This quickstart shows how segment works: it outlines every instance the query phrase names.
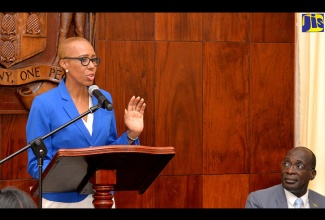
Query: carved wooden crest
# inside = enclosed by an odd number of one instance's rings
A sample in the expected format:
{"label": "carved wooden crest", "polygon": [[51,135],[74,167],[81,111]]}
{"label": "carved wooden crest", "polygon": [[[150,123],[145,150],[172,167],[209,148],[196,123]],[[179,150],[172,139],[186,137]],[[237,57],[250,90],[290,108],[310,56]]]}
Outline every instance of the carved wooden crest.
{"label": "carved wooden crest", "polygon": [[26,13],[10,13],[2,12],[0,15],[1,30],[0,35],[0,64],[7,68],[8,68],[37,54],[42,52],[46,48],[47,36],[47,13],[32,13],[34,12]]}
{"label": "carved wooden crest", "polygon": [[[9,93],[14,87],[16,90],[16,94],[9,94],[5,97],[17,96],[20,102],[26,110],[29,110],[34,97],[44,92],[57,86],[63,77],[64,79],[64,73],[62,69],[58,64],[57,50],[60,42],[66,38],[74,36],[84,37],[94,44],[94,35],[95,13],[75,12],[48,13],[34,12],[0,12],[0,93]],[[16,110],[9,107],[17,104],[5,105],[8,100],[14,100],[15,97],[3,101],[3,105],[0,101],[0,111],[8,112],[8,110]]]}

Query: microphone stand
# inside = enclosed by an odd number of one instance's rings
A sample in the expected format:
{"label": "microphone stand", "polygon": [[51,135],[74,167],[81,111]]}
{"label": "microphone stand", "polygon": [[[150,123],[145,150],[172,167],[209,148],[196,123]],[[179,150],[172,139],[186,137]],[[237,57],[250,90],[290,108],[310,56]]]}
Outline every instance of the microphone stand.
{"label": "microphone stand", "polygon": [[71,124],[90,113],[93,113],[98,110],[101,107],[98,103],[97,105],[90,107],[87,111],[63,125],[49,133],[41,137],[39,137],[31,141],[28,145],[16,152],[7,157],[0,161],[0,165],[8,160],[13,157],[28,149],[28,148],[32,148],[33,152],[38,159],[39,177],[39,208],[42,208],[42,173],[43,159],[47,154],[47,149],[43,141],[45,139],[55,133]]}

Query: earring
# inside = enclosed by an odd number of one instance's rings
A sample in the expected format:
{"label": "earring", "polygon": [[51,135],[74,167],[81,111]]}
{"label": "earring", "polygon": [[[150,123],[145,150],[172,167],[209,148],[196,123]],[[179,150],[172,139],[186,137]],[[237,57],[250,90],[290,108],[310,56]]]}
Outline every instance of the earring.
{"label": "earring", "polygon": [[66,69],[65,72],[68,73],[68,69]]}

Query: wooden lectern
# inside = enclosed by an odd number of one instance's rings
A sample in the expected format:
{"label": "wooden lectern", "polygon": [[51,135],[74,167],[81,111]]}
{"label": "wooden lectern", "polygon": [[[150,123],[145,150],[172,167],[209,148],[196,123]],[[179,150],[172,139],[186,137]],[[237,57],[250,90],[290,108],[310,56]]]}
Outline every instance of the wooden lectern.
{"label": "wooden lectern", "polygon": [[[139,194],[143,194],[168,163],[175,156],[175,148],[170,146],[166,147],[157,147],[133,145],[110,145],[76,149],[59,149],[48,166],[44,171],[42,175],[42,192],[67,192],[76,191],[81,194],[93,194],[93,203],[96,208],[111,208],[113,204],[113,196],[109,191],[130,191],[137,190]],[[31,192],[33,196],[37,196],[39,192],[39,181],[32,187]]]}

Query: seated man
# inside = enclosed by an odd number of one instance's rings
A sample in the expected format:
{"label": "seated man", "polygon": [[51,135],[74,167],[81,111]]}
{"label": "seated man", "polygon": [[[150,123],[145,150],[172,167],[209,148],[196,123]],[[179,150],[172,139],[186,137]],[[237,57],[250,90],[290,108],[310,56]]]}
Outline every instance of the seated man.
{"label": "seated man", "polygon": [[[245,208],[325,208],[325,196],[318,193],[308,188],[309,181],[313,180],[316,176],[316,156],[309,148],[299,146],[301,147],[296,147],[289,150],[283,162],[281,162],[281,179],[282,183],[265,189],[255,191],[250,193],[247,198]],[[297,204],[296,199],[301,200],[301,203]]]}

